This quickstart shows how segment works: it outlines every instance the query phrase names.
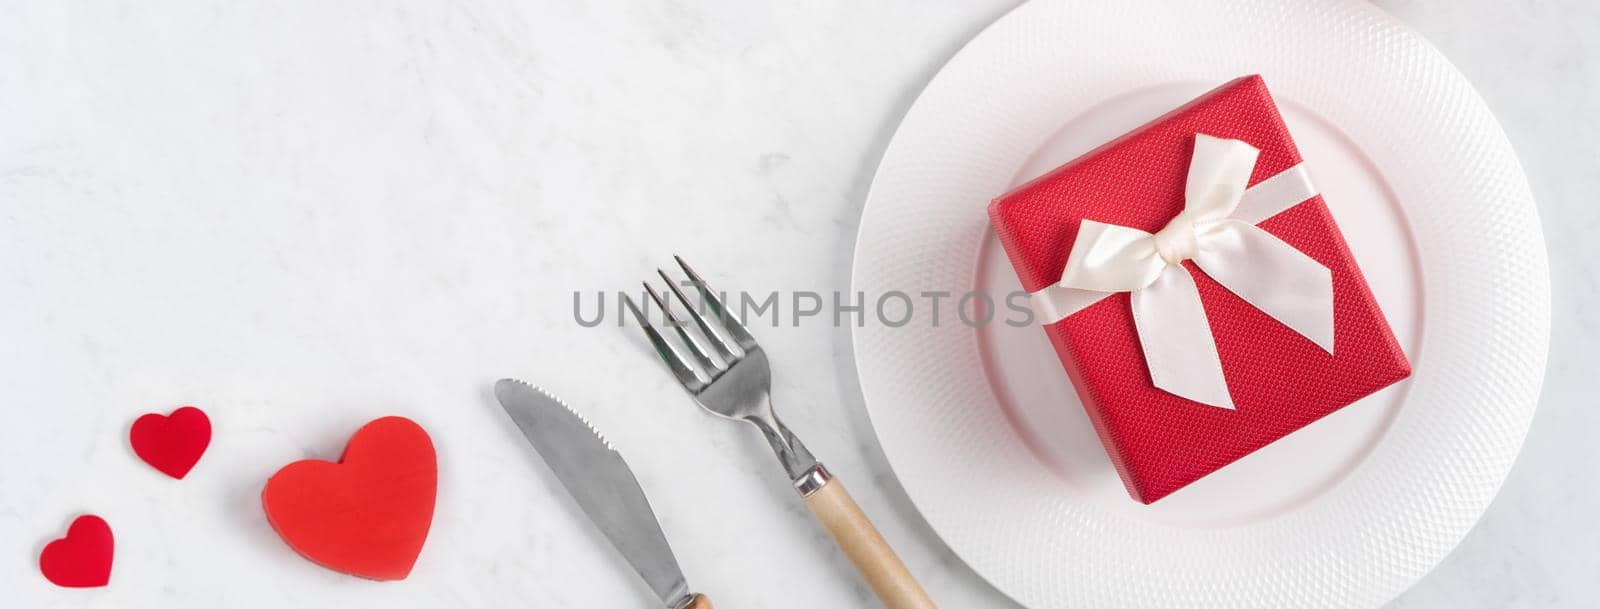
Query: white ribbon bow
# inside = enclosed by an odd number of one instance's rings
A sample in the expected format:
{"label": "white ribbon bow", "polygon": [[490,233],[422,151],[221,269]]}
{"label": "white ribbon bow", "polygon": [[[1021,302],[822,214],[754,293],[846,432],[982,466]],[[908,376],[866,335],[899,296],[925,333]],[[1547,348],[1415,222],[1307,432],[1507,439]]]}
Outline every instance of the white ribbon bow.
{"label": "white ribbon bow", "polygon": [[1207,275],[1261,311],[1332,353],[1334,336],[1333,287],[1329,268],[1253,224],[1317,194],[1301,164],[1246,189],[1259,150],[1243,141],[1197,134],[1185,190],[1185,209],[1155,234],[1132,228],[1083,219],[1059,283],[1032,295],[1046,323],[1053,323],[1114,292],[1130,292],[1134,323],[1155,386],[1179,396],[1216,407],[1234,409],[1197,285],[1180,262],[1191,259]]}

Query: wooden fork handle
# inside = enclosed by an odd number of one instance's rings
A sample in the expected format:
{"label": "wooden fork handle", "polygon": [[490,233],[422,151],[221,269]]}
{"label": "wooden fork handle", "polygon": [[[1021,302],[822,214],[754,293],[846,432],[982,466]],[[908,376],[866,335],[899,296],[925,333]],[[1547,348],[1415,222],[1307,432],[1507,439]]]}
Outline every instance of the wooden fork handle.
{"label": "wooden fork handle", "polygon": [[803,498],[807,508],[822,525],[887,609],[934,609],[935,606],[927,594],[838,480],[828,479],[824,469],[821,487],[813,489]]}
{"label": "wooden fork handle", "polygon": [[712,605],[707,597],[701,594],[695,594],[687,604],[678,609],[713,609]]}

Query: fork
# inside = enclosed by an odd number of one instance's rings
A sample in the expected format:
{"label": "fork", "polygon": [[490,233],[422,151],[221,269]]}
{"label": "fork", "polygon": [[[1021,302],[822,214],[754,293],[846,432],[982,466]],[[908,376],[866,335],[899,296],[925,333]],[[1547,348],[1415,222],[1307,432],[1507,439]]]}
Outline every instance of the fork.
{"label": "fork", "polygon": [[674,343],[667,340],[628,295],[622,295],[625,304],[640,325],[657,354],[700,407],[716,416],[750,423],[761,431],[813,517],[819,521],[883,604],[890,609],[931,609],[935,605],[841,484],[776,416],[770,400],[771,375],[767,355],[741,322],[729,314],[723,304],[702,277],[678,256],[674,256],[714,321],[693,306],[678,284],[663,270],[656,271],[699,330],[701,337],[694,336],[657,290],[644,281],[645,292],[660,309],[690,355],[687,359]]}

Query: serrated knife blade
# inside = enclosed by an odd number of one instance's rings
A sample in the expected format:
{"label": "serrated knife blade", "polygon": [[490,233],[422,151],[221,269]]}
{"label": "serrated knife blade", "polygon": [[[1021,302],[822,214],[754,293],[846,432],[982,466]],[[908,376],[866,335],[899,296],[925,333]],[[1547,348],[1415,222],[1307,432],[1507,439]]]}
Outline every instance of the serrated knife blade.
{"label": "serrated knife blade", "polygon": [[513,379],[502,379],[495,384],[496,399],[584,512],[669,609],[687,606],[693,599],[683,574],[642,489],[624,459],[586,420],[561,401],[533,385]]}

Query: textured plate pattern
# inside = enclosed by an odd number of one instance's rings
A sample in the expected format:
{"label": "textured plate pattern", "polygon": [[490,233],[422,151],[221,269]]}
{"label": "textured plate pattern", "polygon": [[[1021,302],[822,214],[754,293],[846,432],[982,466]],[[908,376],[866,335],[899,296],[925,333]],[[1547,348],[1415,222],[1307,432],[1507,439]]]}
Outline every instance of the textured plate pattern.
{"label": "textured plate pattern", "polygon": [[868,293],[961,289],[974,283],[974,261],[986,230],[984,207],[1063,121],[1120,92],[1178,81],[1222,82],[1241,74],[1262,73],[1277,97],[1307,106],[1344,131],[1381,168],[1411,223],[1423,271],[1424,329],[1409,396],[1380,443],[1348,477],[1290,512],[1229,527],[1189,528],[1157,525],[1081,501],[1028,451],[997,407],[968,327],[949,323],[931,331],[926,307],[903,329],[870,324],[855,333],[856,356],[870,416],[889,460],[917,507],[953,550],[1000,589],[1028,607],[1376,607],[1403,590],[1450,552],[1486,508],[1519,450],[1535,407],[1550,333],[1548,273],[1539,224],[1525,177],[1501,129],[1466,80],[1421,39],[1367,3],[1232,0],[1212,3],[1148,0],[1092,3],[1033,1],[999,21],[965,47],[928,86],[903,121],[878,170],[861,223],[852,288]]}

